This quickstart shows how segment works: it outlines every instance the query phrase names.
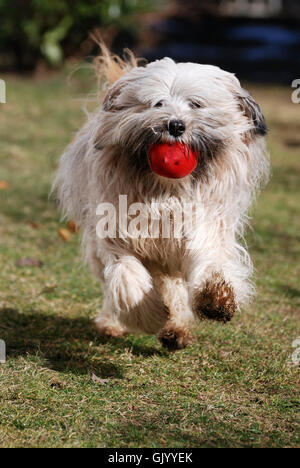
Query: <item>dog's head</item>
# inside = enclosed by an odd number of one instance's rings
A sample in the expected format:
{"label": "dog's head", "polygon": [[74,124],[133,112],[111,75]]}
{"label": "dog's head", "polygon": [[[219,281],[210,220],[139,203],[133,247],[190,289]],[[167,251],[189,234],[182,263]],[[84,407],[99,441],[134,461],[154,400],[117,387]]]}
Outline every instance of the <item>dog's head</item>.
{"label": "dog's head", "polygon": [[248,92],[243,89],[235,76],[215,66],[186,63],[176,63],[168,58],[148,64],[146,67],[135,67],[123,75],[108,88],[103,102],[101,124],[96,141],[97,146],[118,146],[120,158],[125,158],[130,167],[150,171],[148,160],[149,149],[155,143],[181,143],[193,149],[198,157],[198,164],[192,175],[196,177],[204,173],[211,162],[221,159],[223,154],[233,145],[249,145],[266,134],[267,130],[264,118],[258,105]]}

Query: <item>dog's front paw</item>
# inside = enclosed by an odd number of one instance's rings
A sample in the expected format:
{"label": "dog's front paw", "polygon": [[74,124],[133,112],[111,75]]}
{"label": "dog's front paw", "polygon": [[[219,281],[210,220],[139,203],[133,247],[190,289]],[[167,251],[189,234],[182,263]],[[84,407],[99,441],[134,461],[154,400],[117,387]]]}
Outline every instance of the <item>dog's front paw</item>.
{"label": "dog's front paw", "polygon": [[111,298],[115,309],[119,311],[124,309],[128,310],[138,305],[143,299],[146,294],[151,290],[152,286],[151,276],[141,263],[134,258],[127,256],[129,257],[124,257],[118,262],[105,269],[105,276],[107,287],[110,292]]}
{"label": "dog's front paw", "polygon": [[200,318],[213,320],[223,322],[225,323],[231,320],[236,310],[236,305],[234,292],[232,287],[219,275],[215,274],[211,279],[206,281],[203,288],[194,292],[193,301],[193,312]]}

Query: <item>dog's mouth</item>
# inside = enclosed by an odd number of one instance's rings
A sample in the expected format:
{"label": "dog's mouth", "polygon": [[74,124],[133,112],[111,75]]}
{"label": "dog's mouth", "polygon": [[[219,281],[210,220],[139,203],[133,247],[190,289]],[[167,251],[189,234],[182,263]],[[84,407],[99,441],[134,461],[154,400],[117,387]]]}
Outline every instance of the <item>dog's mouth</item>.
{"label": "dog's mouth", "polygon": [[148,160],[151,170],[155,173],[165,178],[178,179],[183,178],[192,173],[196,168],[198,161],[198,155],[191,147],[183,143],[177,142],[173,143],[155,143],[150,146],[148,153]]}

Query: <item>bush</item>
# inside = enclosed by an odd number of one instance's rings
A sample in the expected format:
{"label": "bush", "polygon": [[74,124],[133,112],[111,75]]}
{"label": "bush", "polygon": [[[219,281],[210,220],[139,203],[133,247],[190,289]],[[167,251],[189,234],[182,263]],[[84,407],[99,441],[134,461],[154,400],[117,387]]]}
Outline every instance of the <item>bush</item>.
{"label": "bush", "polygon": [[0,56],[2,68],[6,66],[12,66],[21,70],[33,68],[42,57],[55,66],[61,65],[65,57],[79,50],[81,44],[87,38],[90,31],[96,28],[114,25],[117,30],[134,32],[137,25],[135,20],[136,14],[153,8],[153,1],[148,0],[9,0],[0,0],[0,16],[2,24],[0,31]]}

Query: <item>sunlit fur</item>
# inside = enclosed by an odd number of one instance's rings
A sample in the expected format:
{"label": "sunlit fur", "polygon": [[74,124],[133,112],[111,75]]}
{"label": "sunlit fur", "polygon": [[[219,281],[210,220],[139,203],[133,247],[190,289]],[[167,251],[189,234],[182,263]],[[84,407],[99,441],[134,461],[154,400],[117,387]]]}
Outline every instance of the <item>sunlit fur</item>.
{"label": "sunlit fur", "polygon": [[[179,331],[187,330],[195,317],[192,308],[194,294],[217,273],[233,288],[235,300],[238,307],[244,306],[255,291],[251,282],[252,265],[243,240],[244,229],[248,219],[247,214],[258,190],[268,179],[269,166],[263,137],[267,130],[260,109],[251,96],[243,89],[235,76],[214,66],[186,63],[176,63],[168,57],[141,67],[126,64],[113,71],[116,81],[111,79],[103,101],[63,154],[54,186],[55,193],[65,216],[75,221],[81,229],[84,255],[93,272],[100,281],[105,296],[103,309],[97,320],[98,332],[116,335],[129,331],[142,331],[154,335],[171,326]],[[197,223],[183,239],[133,239],[123,229],[124,239],[99,239],[96,234],[96,210],[99,203],[108,201],[118,207],[119,194],[128,195],[128,203],[141,202],[150,208],[151,202],[164,203],[165,210],[171,211],[188,203],[193,203],[197,213]],[[180,141],[194,148],[199,158],[198,166],[192,174],[182,179],[167,179],[156,175],[150,170],[147,157],[149,146],[155,142],[169,142]],[[177,140],[167,132],[167,123],[174,118],[185,121],[186,132]]]}

